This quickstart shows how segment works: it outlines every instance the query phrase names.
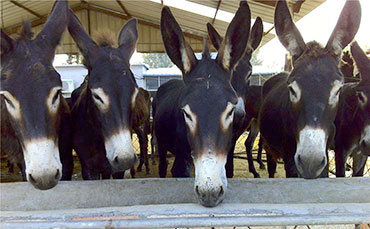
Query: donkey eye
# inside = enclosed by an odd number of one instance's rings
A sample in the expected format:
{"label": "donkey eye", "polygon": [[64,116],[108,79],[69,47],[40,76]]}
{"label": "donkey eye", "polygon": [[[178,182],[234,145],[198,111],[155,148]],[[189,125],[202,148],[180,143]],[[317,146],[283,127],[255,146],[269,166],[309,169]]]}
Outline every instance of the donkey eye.
{"label": "donkey eye", "polygon": [[94,99],[99,101],[100,103],[104,104],[104,103],[101,97],[94,93],[93,96]]}
{"label": "donkey eye", "polygon": [[289,87],[289,90],[292,96],[297,97],[297,95],[293,88],[291,87]]}
{"label": "donkey eye", "polygon": [[14,109],[15,107],[13,103],[12,103],[10,99],[9,99],[4,95],[2,93],[2,97],[3,97],[5,102]]}
{"label": "donkey eye", "polygon": [[362,104],[366,104],[367,100],[367,99],[363,92],[357,92],[357,95],[360,103]]}
{"label": "donkey eye", "polygon": [[190,120],[191,121],[193,121],[191,117],[188,113],[185,113],[187,112],[183,110],[183,112],[186,118]]}
{"label": "donkey eye", "polygon": [[227,118],[231,117],[234,113],[235,109],[235,108],[236,107],[232,108],[229,112],[226,117]]}
{"label": "donkey eye", "polygon": [[54,96],[52,100],[52,104],[56,104],[55,103],[59,97],[61,93],[61,89],[57,91]]}

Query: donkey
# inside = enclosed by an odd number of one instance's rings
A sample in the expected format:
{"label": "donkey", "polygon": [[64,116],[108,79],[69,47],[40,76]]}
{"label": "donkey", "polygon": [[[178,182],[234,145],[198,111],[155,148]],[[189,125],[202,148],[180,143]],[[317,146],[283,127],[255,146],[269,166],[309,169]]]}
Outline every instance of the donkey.
{"label": "donkey", "polygon": [[103,179],[109,179],[111,175],[115,178],[114,172],[124,171],[133,167],[137,160],[137,157],[132,145],[131,135],[132,125],[132,112],[135,107],[136,100],[139,90],[129,66],[129,61],[134,51],[138,37],[137,30],[137,19],[132,19],[127,22],[120,32],[118,40],[119,48],[114,48],[112,43],[115,43],[107,37],[103,35],[97,44],[92,40],[86,32],[77,17],[69,10],[69,20],[68,29],[71,35],[85,59],[88,70],[88,75],[84,83],[73,95],[72,122],[74,130],[73,135],[73,145],[79,157],[81,163],[83,179],[100,179],[100,175]]}
{"label": "donkey", "polygon": [[[231,83],[237,94],[238,98],[238,105],[243,106],[242,108],[246,114],[244,120],[233,127],[233,145],[229,152],[226,167],[227,178],[233,177],[233,153],[237,139],[248,129],[250,132],[245,143],[249,168],[249,171],[256,177],[260,177],[254,166],[253,162],[252,149],[254,141],[259,131],[258,126],[256,121],[261,103],[262,90],[262,86],[251,86],[249,79],[252,73],[252,66],[250,62],[252,57],[253,51],[257,49],[262,39],[263,33],[263,25],[261,17],[257,17],[251,31],[246,50],[244,56],[233,71],[232,76]],[[211,24],[209,22],[207,25],[210,36],[210,39],[217,51],[221,44],[223,39]],[[264,166],[261,158],[262,148],[260,146],[258,162],[260,163],[260,167]]]}
{"label": "donkey", "polygon": [[71,180],[73,165],[71,142],[69,108],[61,94],[62,84],[60,77],[52,65],[56,48],[67,25],[67,12],[68,8],[67,1],[60,1],[56,0],[50,15],[41,32],[32,40],[33,34],[29,23],[24,23],[18,38],[14,40],[1,31],[1,84],[0,88],[1,102],[1,150],[9,155],[9,160],[20,167],[24,179],[28,181],[36,188],[42,190],[53,188],[61,178],[65,180]]}
{"label": "donkey", "polygon": [[179,26],[168,7],[162,8],[161,23],[162,36],[168,56],[181,70],[183,74],[183,80],[171,80],[160,87],[153,102],[154,120],[153,126],[158,148],[160,160],[159,165],[159,171],[160,177],[165,177],[167,169],[166,155],[168,150],[175,155],[175,161],[171,171],[174,177],[190,177],[192,170],[193,163],[195,167],[195,182],[194,186],[195,192],[201,204],[205,206],[212,207],[220,203],[224,198],[227,185],[225,170],[227,155],[232,143],[233,123],[244,117],[244,112],[235,112],[238,100],[235,92],[230,83],[231,71],[242,56],[246,47],[250,28],[250,11],[247,2],[242,2],[227,30],[226,39],[222,42],[215,60],[211,59],[206,41],[201,61],[197,60],[192,49],[186,42]]}
{"label": "donkey", "polygon": [[260,132],[264,140],[264,147],[268,153],[269,177],[273,177],[276,168],[276,164],[271,157],[282,157],[285,165],[286,177],[294,177],[301,176],[308,179],[316,178],[327,170],[327,148],[333,143],[335,132],[334,120],[336,116],[340,91],[343,85],[344,78],[338,67],[340,56],[344,47],[352,41],[359,27],[361,16],[361,8],[358,0],[346,2],[336,26],[325,48],[314,41],[306,44],[292,19],[286,1],[278,1],[275,12],[275,27],[279,40],[291,54],[294,68],[291,73],[279,74],[265,82],[263,86],[263,99],[259,117]]}
{"label": "donkey", "polygon": [[151,104],[149,92],[142,88],[139,88],[139,91],[137,97],[135,106],[133,112],[133,117],[132,122],[133,130],[137,135],[139,139],[140,149],[140,162],[137,168],[137,171],[140,172],[142,171],[142,166],[145,165],[146,172],[148,175],[150,171],[148,157],[148,136],[151,132],[150,115],[150,108]]}
{"label": "donkey", "polygon": [[347,159],[350,155],[354,156],[353,176],[362,176],[364,168],[367,158],[370,154],[370,104],[369,100],[370,96],[370,61],[355,41],[351,47],[351,52],[360,73],[361,79],[360,83],[352,83],[346,84],[343,88],[339,98],[338,112],[335,121],[336,130],[335,143],[336,177],[345,177],[345,167]]}

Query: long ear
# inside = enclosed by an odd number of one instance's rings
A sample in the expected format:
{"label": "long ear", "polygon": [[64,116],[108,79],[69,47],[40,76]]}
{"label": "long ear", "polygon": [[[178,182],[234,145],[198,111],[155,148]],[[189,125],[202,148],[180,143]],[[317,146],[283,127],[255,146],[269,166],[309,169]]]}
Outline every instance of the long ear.
{"label": "long ear", "polygon": [[216,50],[219,50],[221,44],[223,40],[223,38],[222,37],[212,25],[213,24],[207,23],[207,28],[209,37],[211,41]]}
{"label": "long ear", "polygon": [[2,29],[1,32],[1,44],[0,42],[1,48],[1,56],[9,54],[13,49],[14,47],[14,40],[7,35]]}
{"label": "long ear", "polygon": [[241,1],[239,8],[236,13],[233,19],[229,25],[226,34],[225,38],[222,43],[220,47],[216,60],[225,70],[232,70],[236,64],[243,55],[248,41],[249,36],[251,19],[251,15],[249,7],[247,1]]}
{"label": "long ear", "polygon": [[68,20],[68,2],[64,0],[56,0],[46,23],[41,31],[37,36],[35,40],[38,44],[44,47],[47,47],[49,52],[52,52],[52,55],[54,55],[55,50],[61,39],[62,35],[66,28]]}
{"label": "long ear", "polygon": [[70,10],[69,11],[69,17],[68,30],[78,47],[85,59],[88,63],[89,64],[93,63],[96,58],[97,53],[99,48],[98,46],[90,37],[86,32],[83,27],[81,23],[75,14]]}
{"label": "long ear", "polygon": [[354,59],[356,63],[356,65],[361,75],[361,84],[365,84],[363,83],[366,82],[370,84],[370,61],[362,50],[359,46],[357,42],[353,42],[351,46],[351,52]]}
{"label": "long ear", "polygon": [[167,53],[170,58],[175,65],[182,71],[184,75],[189,72],[194,68],[197,63],[197,61],[193,51],[190,47],[185,40],[181,29],[179,25],[172,14],[169,8],[166,6],[162,8],[161,19],[161,26],[160,26],[162,37],[165,47]]}
{"label": "long ear", "polygon": [[361,8],[360,4],[358,0],[347,0],[341,13],[336,26],[325,48],[333,55],[340,57],[342,50],[352,41],[356,34],[358,30],[361,20]]}
{"label": "long ear", "polygon": [[118,40],[119,48],[121,51],[125,59],[128,60],[130,59],[135,50],[138,39],[137,23],[137,19],[133,18],[127,22],[121,30]]}
{"label": "long ear", "polygon": [[248,54],[249,58],[252,54],[258,47],[262,39],[263,35],[263,26],[262,19],[259,17],[257,17],[250,33],[250,39],[249,37],[246,53],[247,56]]}
{"label": "long ear", "polygon": [[285,0],[278,2],[275,11],[274,21],[277,34],[280,41],[285,48],[289,51],[294,63],[297,58],[302,54],[306,46],[306,45],[299,31],[293,21],[289,10],[287,4]]}

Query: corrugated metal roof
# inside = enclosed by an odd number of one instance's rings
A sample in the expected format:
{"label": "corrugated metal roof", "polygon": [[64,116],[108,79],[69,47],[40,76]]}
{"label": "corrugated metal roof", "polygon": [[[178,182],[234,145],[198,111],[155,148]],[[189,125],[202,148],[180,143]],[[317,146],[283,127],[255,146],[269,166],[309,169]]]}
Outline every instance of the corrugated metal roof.
{"label": "corrugated metal roof", "polygon": [[[97,31],[110,29],[117,37],[120,30],[129,17],[119,5],[117,1],[108,0],[104,1],[96,1],[90,0],[84,1],[70,0],[69,5],[75,12],[80,19],[86,30],[91,29],[90,34],[94,35]],[[137,52],[164,52],[164,49],[160,32],[159,27],[161,11],[162,7],[160,3],[148,0],[120,0],[130,15],[139,19],[139,39],[137,47]],[[37,16],[16,5],[10,1],[1,1],[0,5],[1,9],[0,25],[6,32],[14,34],[14,33],[23,20],[30,20],[36,34],[40,31],[52,6],[55,1],[37,1],[13,0],[37,14]],[[185,9],[180,9],[175,7],[171,7],[172,12],[185,33],[186,40],[190,43],[195,52],[200,52],[203,47],[202,37],[207,35],[206,23],[211,22],[213,18],[191,12]],[[273,18],[274,7],[258,2],[254,2],[259,0],[249,1],[252,13],[252,17],[261,16],[264,21],[272,24]],[[77,53],[78,51],[72,39],[66,32],[60,46],[57,50],[57,53]],[[307,0],[302,5],[300,12],[296,14],[295,19],[298,20],[326,0]],[[231,13],[235,13],[239,4],[239,0],[223,0],[220,9]],[[214,25],[220,34],[225,34],[228,24],[229,23],[216,18]],[[189,0],[189,1],[208,6],[215,9],[219,0]],[[272,39],[274,35],[270,33],[263,38],[262,45]]]}

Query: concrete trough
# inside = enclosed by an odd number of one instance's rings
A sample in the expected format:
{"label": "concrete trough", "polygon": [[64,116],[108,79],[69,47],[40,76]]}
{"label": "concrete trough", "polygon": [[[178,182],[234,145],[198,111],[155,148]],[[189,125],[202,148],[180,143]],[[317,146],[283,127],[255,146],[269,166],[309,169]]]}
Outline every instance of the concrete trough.
{"label": "concrete trough", "polygon": [[222,204],[214,208],[206,208],[199,205],[193,191],[193,179],[141,179],[119,180],[61,182],[53,189],[45,191],[36,190],[29,183],[6,183],[0,184],[0,199],[1,203],[0,228],[48,228],[52,227],[93,228],[102,227],[137,228],[224,226],[254,226],[322,224],[359,224],[370,223],[370,178],[344,178],[312,180],[296,179],[229,179],[229,184],[225,199]]}

